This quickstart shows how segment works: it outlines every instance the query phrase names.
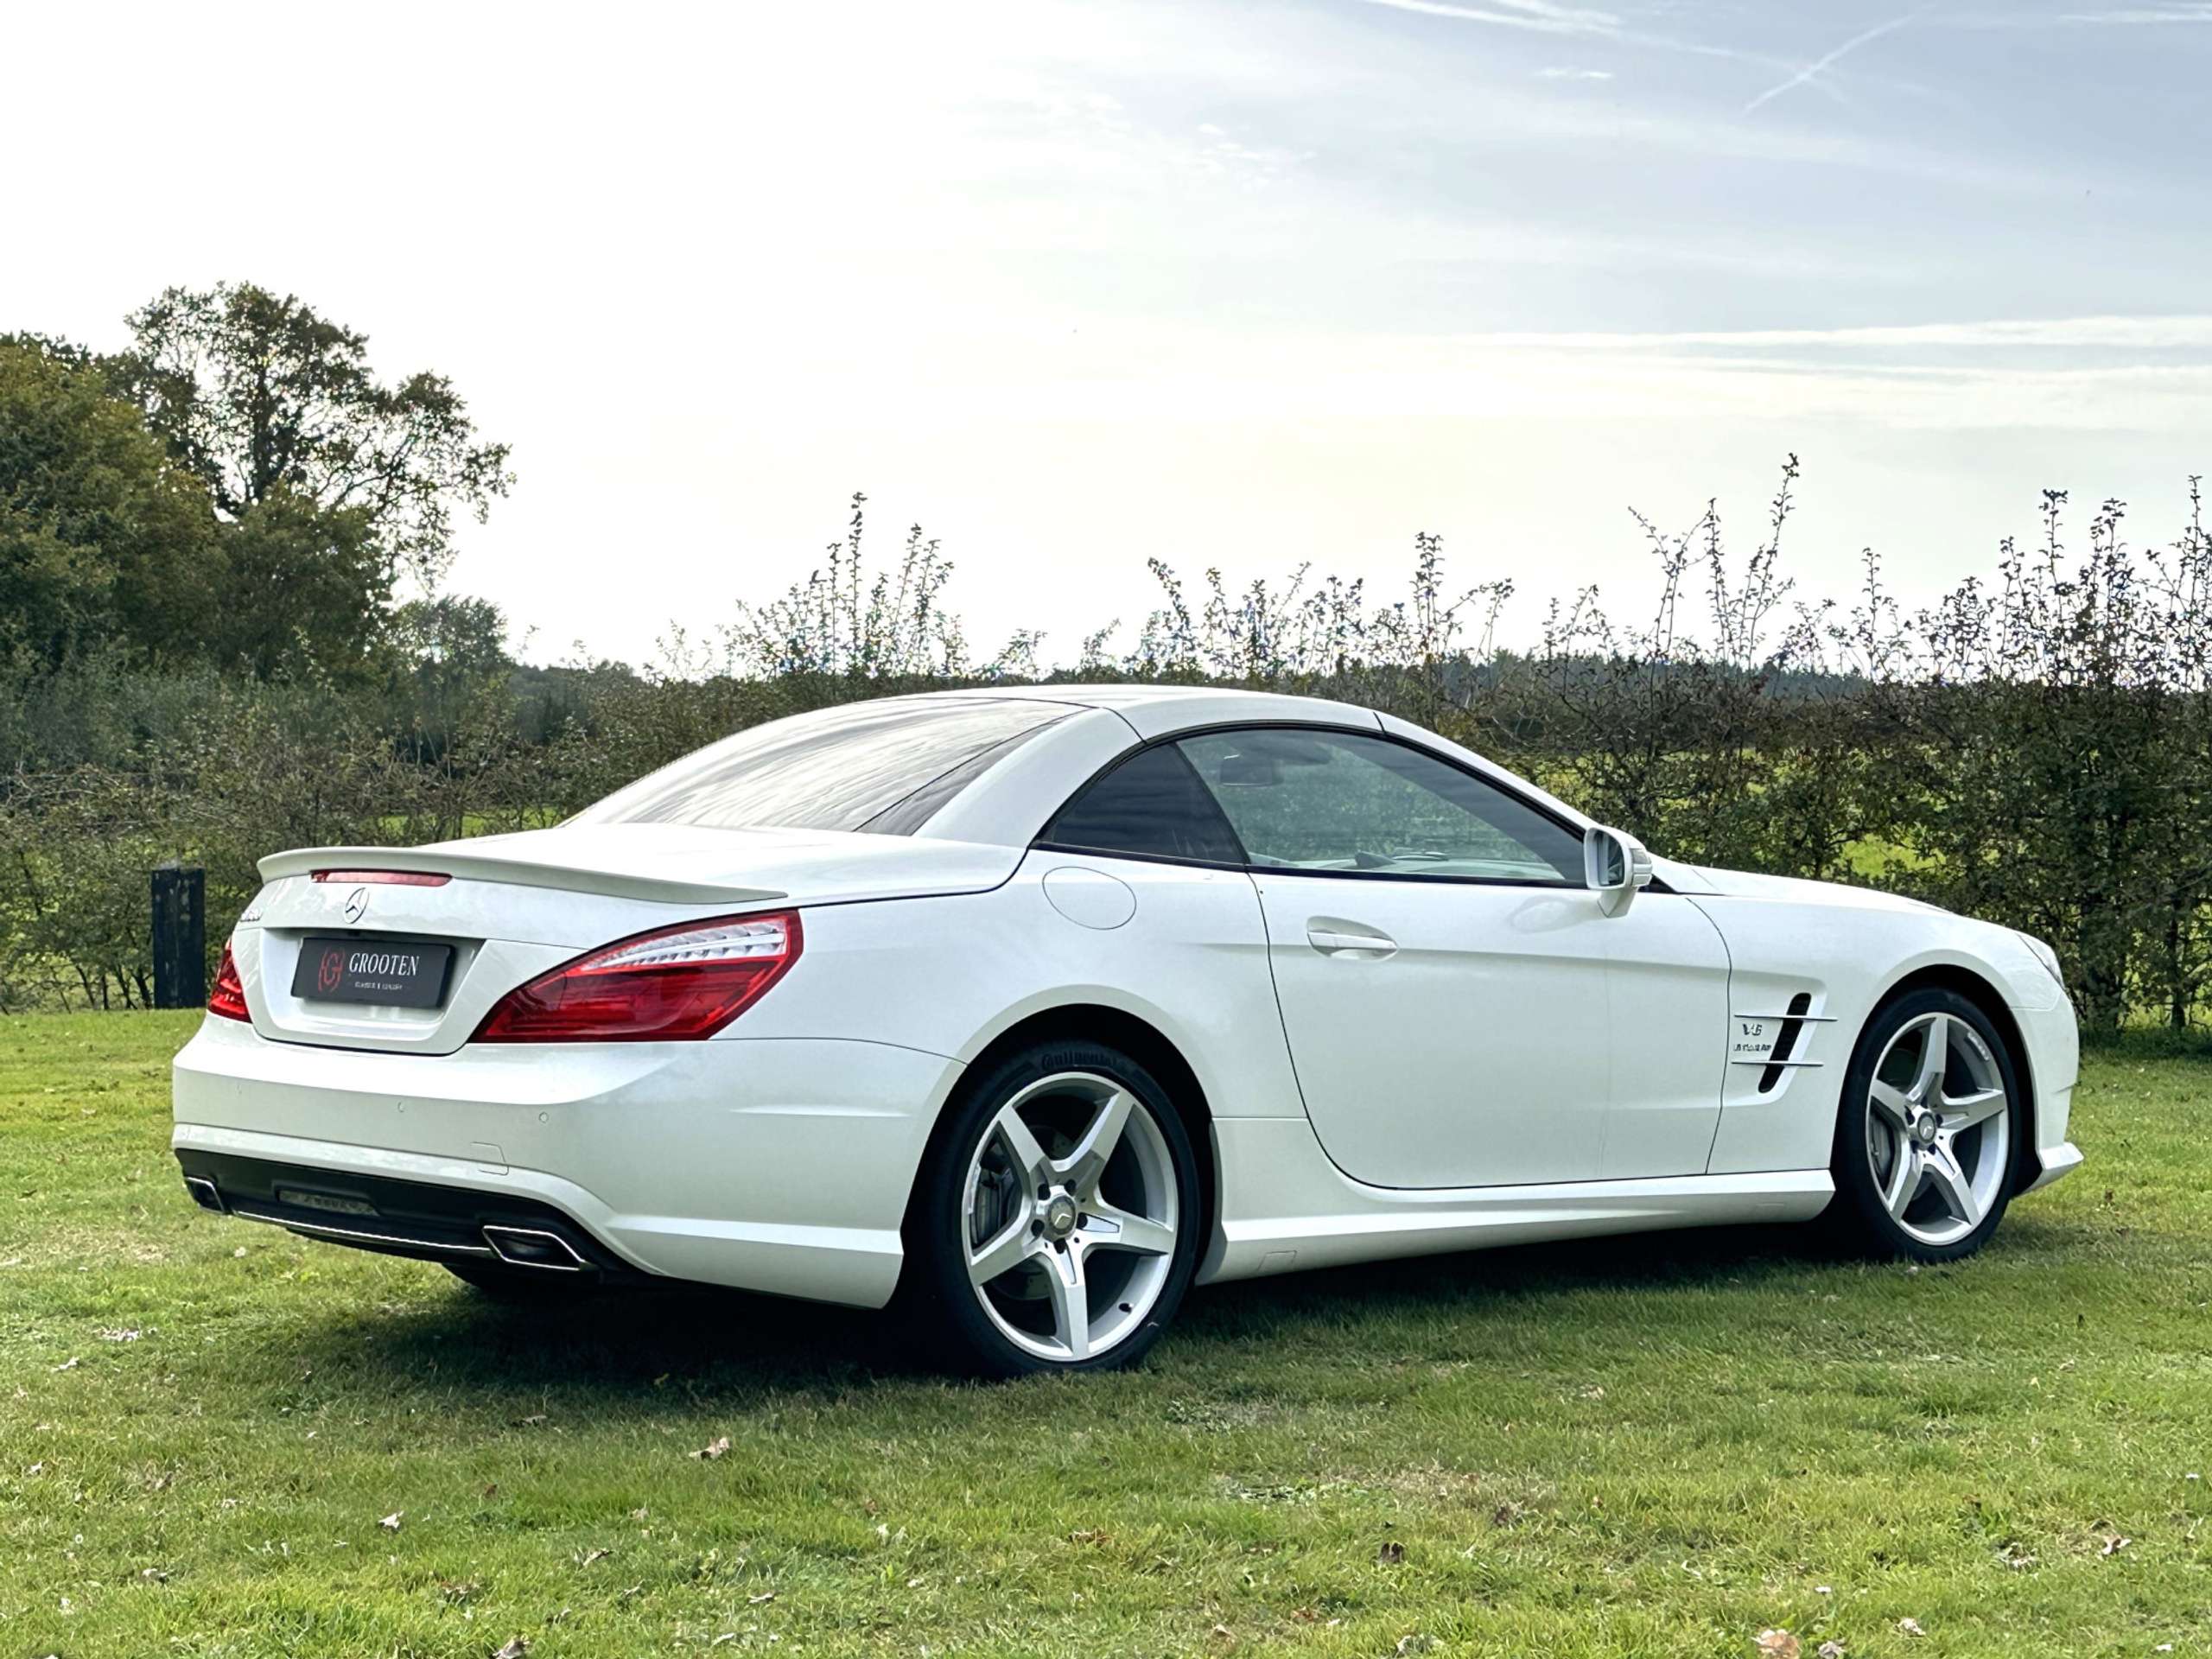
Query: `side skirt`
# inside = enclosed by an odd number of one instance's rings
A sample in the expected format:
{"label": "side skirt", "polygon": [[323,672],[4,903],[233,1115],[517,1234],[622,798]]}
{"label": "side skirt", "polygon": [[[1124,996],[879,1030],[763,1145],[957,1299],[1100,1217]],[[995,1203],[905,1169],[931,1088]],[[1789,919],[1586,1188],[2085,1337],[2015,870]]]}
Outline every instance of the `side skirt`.
{"label": "side skirt", "polygon": [[1415,1255],[1654,1230],[1808,1221],[1819,1214],[1834,1195],[1827,1169],[1451,1190],[1399,1190],[1366,1186],[1347,1179],[1324,1157],[1305,1118],[1217,1120],[1214,1128],[1222,1189],[1220,1217],[1197,1282],[1205,1283]]}

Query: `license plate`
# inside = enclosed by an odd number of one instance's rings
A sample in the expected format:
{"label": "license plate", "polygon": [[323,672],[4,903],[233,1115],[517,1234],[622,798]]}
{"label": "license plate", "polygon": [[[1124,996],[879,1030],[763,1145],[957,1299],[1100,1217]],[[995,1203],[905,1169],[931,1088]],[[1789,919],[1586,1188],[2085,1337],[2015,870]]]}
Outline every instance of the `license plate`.
{"label": "license plate", "polygon": [[303,940],[291,988],[294,996],[315,1001],[431,1008],[442,1003],[453,952],[451,944],[397,939],[349,939],[312,937]]}

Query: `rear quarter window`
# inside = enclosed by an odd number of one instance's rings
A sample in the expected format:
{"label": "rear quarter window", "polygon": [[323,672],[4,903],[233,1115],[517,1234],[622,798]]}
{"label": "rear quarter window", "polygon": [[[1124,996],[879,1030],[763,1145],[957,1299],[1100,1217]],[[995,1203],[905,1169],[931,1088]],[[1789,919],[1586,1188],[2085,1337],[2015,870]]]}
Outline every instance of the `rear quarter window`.
{"label": "rear quarter window", "polygon": [[1096,779],[1066,804],[1039,839],[1052,847],[1110,855],[1241,865],[1244,855],[1230,824],[1179,748],[1171,742],[1142,750]]}

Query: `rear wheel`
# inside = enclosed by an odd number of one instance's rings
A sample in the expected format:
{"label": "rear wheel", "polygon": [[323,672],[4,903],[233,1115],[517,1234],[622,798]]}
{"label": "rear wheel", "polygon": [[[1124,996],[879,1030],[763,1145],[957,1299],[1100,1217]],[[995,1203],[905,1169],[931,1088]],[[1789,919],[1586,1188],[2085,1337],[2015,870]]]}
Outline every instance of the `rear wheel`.
{"label": "rear wheel", "polygon": [[1196,1265],[1200,1204],[1195,1160],[1183,1122],[1156,1080],[1131,1058],[1098,1044],[1053,1043],[1023,1051],[995,1066],[959,1097],[924,1167],[907,1226],[911,1282],[901,1291],[919,1334],[959,1364],[995,1376],[1109,1369],[1134,1363],[1148,1349],[1176,1312]]}
{"label": "rear wheel", "polygon": [[1861,1037],[1846,1078],[1833,1160],[1837,1217],[1855,1241],[1875,1254],[1930,1262],[1954,1260],[1978,1249],[1996,1230],[2009,1199],[2022,1095],[2012,1058],[1991,1020],[1974,1004],[1948,989],[1928,988],[1897,997],[1878,1012]]}

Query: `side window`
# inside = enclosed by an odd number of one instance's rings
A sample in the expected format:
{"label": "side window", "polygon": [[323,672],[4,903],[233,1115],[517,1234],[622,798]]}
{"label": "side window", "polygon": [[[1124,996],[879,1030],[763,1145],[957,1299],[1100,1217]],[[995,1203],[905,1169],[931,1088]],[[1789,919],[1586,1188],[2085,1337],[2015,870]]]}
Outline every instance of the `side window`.
{"label": "side window", "polygon": [[1571,830],[1484,780],[1408,747],[1376,737],[1313,730],[1257,728],[1190,737],[1178,744],[1218,804],[1255,868],[1398,876],[1475,878],[1576,886],[1583,881],[1581,842]]}
{"label": "side window", "polygon": [[1039,839],[1045,844],[1102,853],[1234,864],[1243,863],[1243,852],[1217,804],[1174,745],[1162,745],[1142,751],[1094,780],[1062,809]]}

